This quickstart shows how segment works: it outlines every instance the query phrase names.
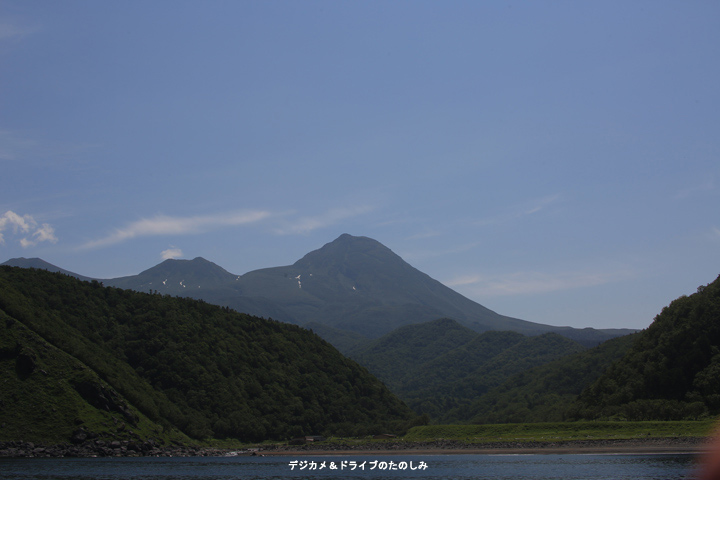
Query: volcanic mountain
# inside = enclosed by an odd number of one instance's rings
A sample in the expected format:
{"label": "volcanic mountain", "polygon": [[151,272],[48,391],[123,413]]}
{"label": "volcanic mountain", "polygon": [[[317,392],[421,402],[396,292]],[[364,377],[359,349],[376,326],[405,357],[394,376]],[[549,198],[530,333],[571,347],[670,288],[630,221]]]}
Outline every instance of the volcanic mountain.
{"label": "volcanic mountain", "polygon": [[350,336],[361,338],[376,338],[402,326],[446,318],[452,319],[475,331],[498,330],[512,330],[528,336],[554,332],[587,344],[594,344],[632,331],[614,329],[600,330],[550,326],[500,315],[454,291],[410,265],[385,246],[373,239],[343,234],[332,242],[306,255],[292,265],[256,270],[237,276],[202,258],[191,260],[168,260],[135,276],[101,280],[106,285],[142,291],[193,297],[248,313],[312,328],[334,344]]}
{"label": "volcanic mountain", "polygon": [[501,315],[461,295],[410,265],[385,246],[373,239],[343,234],[334,241],[308,254],[292,265],[253,271],[241,276],[237,282],[242,297],[261,298],[285,312],[298,324],[311,326],[333,343],[332,332],[322,332],[329,328],[351,332],[374,338],[402,326],[444,318],[453,319],[478,332],[489,330],[512,330],[527,335],[538,335],[552,331],[586,343],[597,343],[614,336],[629,333],[629,330],[603,330],[557,327],[530,322]]}

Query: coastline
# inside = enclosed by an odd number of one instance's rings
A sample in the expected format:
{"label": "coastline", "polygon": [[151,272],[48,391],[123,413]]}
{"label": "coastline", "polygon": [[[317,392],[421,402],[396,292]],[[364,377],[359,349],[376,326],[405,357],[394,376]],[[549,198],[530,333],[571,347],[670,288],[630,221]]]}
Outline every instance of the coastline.
{"label": "coastline", "polygon": [[281,455],[298,456],[321,455],[434,455],[457,454],[619,454],[702,454],[705,450],[708,439],[697,437],[673,438],[620,439],[604,440],[574,440],[550,442],[532,441],[473,443],[464,443],[456,441],[441,441],[410,443],[405,441],[392,444],[330,445],[314,444],[292,447],[267,446],[258,448],[255,452],[262,455]]}
{"label": "coastline", "polygon": [[259,445],[253,448],[225,448],[175,445],[165,446],[150,442],[138,443],[131,441],[87,441],[81,444],[65,444],[43,445],[20,441],[0,442],[0,458],[44,458],[141,457],[202,457],[273,456],[414,455],[485,454],[698,454],[705,452],[709,439],[701,437],[669,437],[665,438],[650,438],[541,441],[502,441],[471,443],[445,439],[411,442],[399,440],[395,441],[369,442],[356,444],[320,442],[301,445],[273,444]]}

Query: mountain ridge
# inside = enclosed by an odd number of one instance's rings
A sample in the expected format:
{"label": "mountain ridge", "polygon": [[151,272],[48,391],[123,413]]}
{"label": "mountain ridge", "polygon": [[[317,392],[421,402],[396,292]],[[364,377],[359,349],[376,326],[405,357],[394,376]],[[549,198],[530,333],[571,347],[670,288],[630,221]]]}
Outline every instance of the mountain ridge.
{"label": "mountain ridge", "polygon": [[[526,336],[554,332],[587,345],[593,345],[615,336],[635,332],[630,329],[600,329],[560,327],[527,321],[499,314],[467,298],[413,267],[381,243],[368,237],[343,234],[336,239],[309,253],[290,265],[254,270],[238,276],[201,257],[191,260],[167,260],[134,276],[97,280],[106,285],[146,292],[157,292],[201,299],[246,313],[309,327],[331,328],[338,332],[374,339],[403,326],[445,318],[450,318],[477,332],[492,330],[518,332]],[[32,264],[74,275],[40,259],[21,261],[26,265]]]}
{"label": "mountain ridge", "polygon": [[30,268],[41,269],[57,273],[61,273],[81,280],[82,281],[92,281],[93,278],[88,277],[65,270],[39,258],[30,258],[20,257],[10,259],[1,264],[4,266],[13,266],[21,268]]}

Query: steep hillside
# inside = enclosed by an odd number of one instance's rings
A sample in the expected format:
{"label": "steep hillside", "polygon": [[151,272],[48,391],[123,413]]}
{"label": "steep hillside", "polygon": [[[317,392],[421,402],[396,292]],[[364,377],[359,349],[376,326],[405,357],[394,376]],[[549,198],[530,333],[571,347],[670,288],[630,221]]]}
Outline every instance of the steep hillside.
{"label": "steep hillside", "polygon": [[[284,438],[305,433],[353,434],[402,429],[413,414],[374,377],[307,330],[242,314],[194,300],[138,293],[81,281],[59,274],[0,266],[0,309],[4,311],[2,362],[8,377],[3,383],[16,400],[14,407],[31,408],[29,386],[46,377],[48,388],[73,387],[87,402],[101,410],[105,403],[93,398],[91,390],[84,393],[69,377],[69,369],[45,369],[37,343],[47,343],[71,364],[85,366],[91,379],[108,390],[103,395],[111,395],[167,429],[176,428],[193,438],[232,437],[247,441]],[[2,404],[0,423],[13,424],[12,409]],[[13,328],[26,327],[36,341],[22,339]]]}
{"label": "steep hillside", "polygon": [[619,418],[637,420],[670,419],[688,419],[720,414],[720,277],[711,284],[699,287],[697,293],[676,299],[659,314],[649,328],[644,331],[626,356],[611,365],[603,375],[580,395],[579,404],[570,411],[573,418]]}
{"label": "steep hillside", "polygon": [[[80,442],[89,432],[106,439],[149,439],[189,441],[182,433],[152,421],[107,384],[95,371],[76,358],[55,347],[17,320],[0,311],[0,439],[56,443],[72,441]],[[153,392],[141,378],[133,378],[133,384],[147,392]]]}

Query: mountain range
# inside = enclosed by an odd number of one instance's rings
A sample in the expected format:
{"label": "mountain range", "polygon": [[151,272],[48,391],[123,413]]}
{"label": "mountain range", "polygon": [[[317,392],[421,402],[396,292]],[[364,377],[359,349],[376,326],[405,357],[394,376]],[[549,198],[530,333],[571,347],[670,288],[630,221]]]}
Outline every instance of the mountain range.
{"label": "mountain range", "polygon": [[[356,300],[346,307],[348,314],[362,314],[363,305],[352,294],[377,286],[365,295],[366,309],[380,313],[432,285],[440,298],[458,298],[381,246],[382,263],[373,265],[356,245],[357,238],[341,238],[290,266],[234,275],[205,260],[167,261],[136,276],[109,280],[109,287],[89,278],[71,279],[59,268],[39,260],[17,260],[19,266],[43,267],[56,273],[0,266],[0,437],[68,440],[79,429],[105,437],[136,436],[235,437],[246,440],[286,437],[301,433],[379,433],[432,421],[484,423],[577,420],[680,420],[709,418],[720,413],[720,278],[664,308],[647,330],[606,340],[588,350],[556,331],[527,335],[511,330],[476,331],[450,317],[405,325],[376,338],[328,325],[322,327],[350,348],[345,356],[302,327],[248,315],[188,298],[201,293],[210,298],[249,301],[287,313],[302,313],[290,300],[314,300],[306,310],[311,318],[342,307],[341,299]],[[295,286],[267,297],[248,295],[247,284],[258,283],[257,290],[267,291],[283,281]],[[382,281],[395,274],[417,279],[388,299],[394,287]],[[349,276],[349,269],[358,266],[378,271],[375,281],[364,275]],[[142,294],[126,288],[134,283],[155,293],[161,285],[166,294]],[[341,297],[340,286],[353,290]],[[340,239],[351,245],[343,251]]]}
{"label": "mountain range", "polygon": [[[107,286],[200,299],[210,303],[229,307],[240,312],[309,327],[344,352],[369,339],[375,339],[403,326],[449,318],[476,332],[495,331],[513,331],[528,336],[554,332],[588,346],[594,345],[613,337],[635,332],[628,329],[603,329],[559,327],[526,321],[499,314],[465,297],[408,264],[400,257],[376,240],[344,234],[335,240],[306,255],[291,265],[257,270],[241,275],[236,275],[201,257],[190,260],[167,260],[134,276],[95,280]],[[5,265],[44,269],[67,274],[89,282],[94,279],[70,272],[39,259],[10,259]]]}

